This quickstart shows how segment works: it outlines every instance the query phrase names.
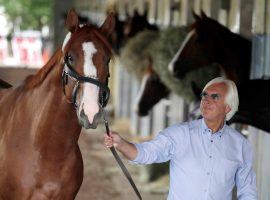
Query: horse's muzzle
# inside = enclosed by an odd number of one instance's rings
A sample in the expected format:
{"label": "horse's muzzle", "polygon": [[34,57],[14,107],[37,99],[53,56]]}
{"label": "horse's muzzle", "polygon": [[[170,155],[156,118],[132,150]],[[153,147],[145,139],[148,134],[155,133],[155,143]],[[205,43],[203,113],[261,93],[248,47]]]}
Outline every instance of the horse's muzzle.
{"label": "horse's muzzle", "polygon": [[88,118],[84,111],[85,110],[81,110],[81,111],[78,116],[78,118],[80,125],[84,127],[86,129],[96,129],[98,125],[99,120],[102,114],[102,112],[100,111],[97,113],[95,115],[93,119],[92,123],[90,123]]}
{"label": "horse's muzzle", "polygon": [[184,79],[186,75],[189,71],[189,65],[187,61],[179,61],[179,60],[175,62],[173,69],[173,76],[180,79]]}

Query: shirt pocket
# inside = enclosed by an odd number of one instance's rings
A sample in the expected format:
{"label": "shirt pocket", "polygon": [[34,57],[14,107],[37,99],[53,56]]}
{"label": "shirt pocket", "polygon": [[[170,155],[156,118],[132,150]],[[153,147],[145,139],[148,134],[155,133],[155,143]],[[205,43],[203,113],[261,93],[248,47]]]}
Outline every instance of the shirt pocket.
{"label": "shirt pocket", "polygon": [[235,177],[238,166],[238,162],[236,161],[231,160],[222,158],[217,159],[217,160],[215,172],[215,177],[217,182],[226,187],[230,187],[234,186],[235,182]]}

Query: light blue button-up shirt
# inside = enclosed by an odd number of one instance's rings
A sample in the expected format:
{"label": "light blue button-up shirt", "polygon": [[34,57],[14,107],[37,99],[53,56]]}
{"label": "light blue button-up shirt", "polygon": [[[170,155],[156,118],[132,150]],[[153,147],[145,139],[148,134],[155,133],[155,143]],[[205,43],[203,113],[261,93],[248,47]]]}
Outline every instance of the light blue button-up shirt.
{"label": "light blue button-up shirt", "polygon": [[132,162],[139,164],[147,164],[165,162],[170,160],[170,187],[168,196],[168,200],[231,200],[233,187],[237,185],[237,195],[239,200],[257,200],[256,180],[255,175],[252,169],[253,158],[251,145],[248,140],[244,138],[241,134],[229,126],[224,125],[222,129],[216,133],[212,134],[211,130],[207,127],[203,119],[172,125],[163,131],[153,140],[135,145],[138,151],[138,155]]}

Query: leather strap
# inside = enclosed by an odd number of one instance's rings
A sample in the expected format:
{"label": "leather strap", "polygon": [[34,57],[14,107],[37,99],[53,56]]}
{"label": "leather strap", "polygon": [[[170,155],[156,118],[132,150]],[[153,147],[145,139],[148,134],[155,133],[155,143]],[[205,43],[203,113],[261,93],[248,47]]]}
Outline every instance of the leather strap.
{"label": "leather strap", "polygon": [[[117,153],[114,147],[111,147],[110,149],[113,155],[121,169],[124,174],[128,180],[136,194],[140,200],[142,200],[142,198],[132,178],[130,174],[127,169],[123,163],[121,159]],[[104,121],[106,129],[107,135],[110,136],[110,132],[108,122],[105,118],[105,112],[104,115]]]}

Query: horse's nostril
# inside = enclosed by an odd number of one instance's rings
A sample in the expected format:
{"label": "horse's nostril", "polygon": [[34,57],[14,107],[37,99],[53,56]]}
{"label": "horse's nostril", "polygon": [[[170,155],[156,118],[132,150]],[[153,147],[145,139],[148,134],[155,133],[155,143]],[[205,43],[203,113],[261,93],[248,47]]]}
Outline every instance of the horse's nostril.
{"label": "horse's nostril", "polygon": [[148,111],[144,110],[140,110],[139,108],[138,115],[141,116],[147,116],[148,115]]}
{"label": "horse's nostril", "polygon": [[140,116],[144,116],[148,115],[148,113],[151,108],[152,107],[148,107],[150,106],[142,103],[140,105],[139,103],[138,110],[138,115]]}

